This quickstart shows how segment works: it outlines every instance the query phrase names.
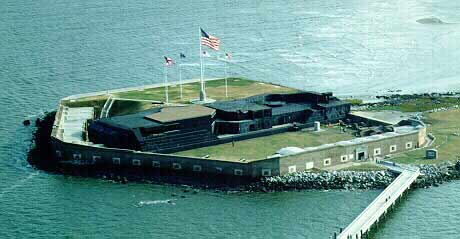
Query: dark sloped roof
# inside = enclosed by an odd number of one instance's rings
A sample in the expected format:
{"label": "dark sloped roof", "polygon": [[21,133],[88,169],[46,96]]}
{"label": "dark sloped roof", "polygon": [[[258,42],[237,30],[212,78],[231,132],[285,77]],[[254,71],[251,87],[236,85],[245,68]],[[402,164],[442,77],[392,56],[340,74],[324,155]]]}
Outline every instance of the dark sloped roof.
{"label": "dark sloped roof", "polygon": [[145,119],[144,117],[153,113],[161,111],[160,110],[160,108],[154,108],[152,109],[151,109],[134,114],[125,115],[121,116],[117,116],[108,118],[103,118],[99,120],[99,122],[116,127],[122,128],[125,129],[130,129],[144,127],[149,127],[147,128],[159,126],[162,124],[151,120]]}
{"label": "dark sloped roof", "polygon": [[186,106],[175,106],[169,107],[155,108],[143,111],[138,113],[126,115],[100,119],[99,122],[112,126],[125,129],[133,129],[142,127],[147,128],[157,127],[167,123],[169,123],[180,120],[195,118],[214,114],[215,110],[211,108],[206,107],[199,105],[190,105]]}
{"label": "dark sloped roof", "polygon": [[195,118],[207,116],[210,116],[215,113],[215,109],[199,105],[189,105],[187,106],[165,107],[158,112],[145,116],[145,118],[149,119],[163,123],[173,122],[182,120]]}
{"label": "dark sloped roof", "polygon": [[258,104],[254,102],[249,102],[245,100],[235,100],[231,101],[228,101],[216,102],[208,104],[205,106],[219,110],[231,112],[243,111],[241,112],[248,111],[258,111],[263,110],[270,109],[270,107],[260,104]]}
{"label": "dark sloped roof", "polygon": [[302,111],[306,110],[311,109],[311,105],[309,104],[290,103],[282,106],[272,108],[272,115],[280,115],[285,114]]}

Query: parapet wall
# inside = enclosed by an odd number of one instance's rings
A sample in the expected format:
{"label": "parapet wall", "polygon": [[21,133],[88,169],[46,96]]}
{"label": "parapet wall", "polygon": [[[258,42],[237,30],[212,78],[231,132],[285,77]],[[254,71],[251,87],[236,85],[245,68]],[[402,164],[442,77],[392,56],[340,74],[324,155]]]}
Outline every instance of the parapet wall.
{"label": "parapet wall", "polygon": [[54,159],[59,162],[65,161],[77,164],[88,164],[98,166],[129,168],[138,168],[156,170],[169,170],[181,172],[196,172],[198,175],[202,173],[208,174],[255,178],[262,176],[262,170],[268,169],[274,174],[278,174],[278,159],[276,158],[266,160],[249,162],[248,163],[213,160],[191,157],[187,157],[169,154],[162,154],[102,147],[97,146],[63,142],[59,139],[52,137],[52,147],[54,155]]}
{"label": "parapet wall", "polygon": [[293,155],[286,156],[279,159],[280,165],[280,174],[284,174],[295,171],[303,171],[311,168],[312,167],[320,169],[354,161],[375,160],[378,158],[382,158],[386,155],[399,153],[415,149],[420,147],[424,144],[424,140],[420,145],[420,135],[423,134],[419,131],[412,131],[414,132],[376,140],[355,144],[342,144],[338,143],[329,145],[325,145],[317,149],[311,150]]}
{"label": "parapet wall", "polygon": [[383,120],[370,117],[366,117],[355,114],[352,112],[347,115],[347,118],[351,120],[353,122],[365,122],[367,125],[372,126],[379,126],[383,125],[384,126],[389,126],[394,124],[385,121]]}

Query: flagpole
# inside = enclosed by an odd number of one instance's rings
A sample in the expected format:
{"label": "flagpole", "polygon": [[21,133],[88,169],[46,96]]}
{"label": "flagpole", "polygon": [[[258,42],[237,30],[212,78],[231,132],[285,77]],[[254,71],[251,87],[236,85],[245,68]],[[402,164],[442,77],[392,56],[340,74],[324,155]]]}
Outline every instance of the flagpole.
{"label": "flagpole", "polygon": [[182,81],[181,70],[181,64],[182,60],[180,58],[179,61],[179,76],[180,92],[180,99],[184,98],[183,97]]}
{"label": "flagpole", "polygon": [[167,65],[164,66],[165,78],[165,83],[164,81],[165,87],[165,95],[166,103],[169,103],[168,91],[168,87],[167,84],[168,80]]}
{"label": "flagpole", "polygon": [[201,83],[200,100],[201,101],[205,102],[206,100],[206,96],[204,86],[204,78],[203,61],[202,51],[201,36],[201,28],[199,28],[199,51],[201,71],[201,79],[200,77]]}
{"label": "flagpole", "polygon": [[227,99],[228,97],[228,90],[227,77],[228,79],[227,72],[227,59],[225,59],[224,62],[225,79],[225,95]]}

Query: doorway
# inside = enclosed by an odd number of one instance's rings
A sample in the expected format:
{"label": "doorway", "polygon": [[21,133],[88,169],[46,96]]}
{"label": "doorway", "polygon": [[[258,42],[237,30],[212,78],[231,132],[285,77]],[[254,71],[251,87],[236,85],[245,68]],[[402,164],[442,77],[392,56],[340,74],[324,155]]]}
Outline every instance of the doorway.
{"label": "doorway", "polygon": [[360,147],[356,149],[356,160],[361,161],[367,160],[367,147]]}

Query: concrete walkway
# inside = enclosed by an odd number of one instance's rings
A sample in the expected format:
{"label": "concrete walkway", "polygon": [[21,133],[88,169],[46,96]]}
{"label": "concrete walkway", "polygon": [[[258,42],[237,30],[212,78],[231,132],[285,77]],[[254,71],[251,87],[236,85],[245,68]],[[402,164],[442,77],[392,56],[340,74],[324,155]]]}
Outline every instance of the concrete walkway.
{"label": "concrete walkway", "polygon": [[363,235],[367,234],[372,226],[379,221],[379,220],[395,203],[398,198],[402,196],[404,192],[408,190],[412,184],[420,174],[419,168],[405,167],[393,164],[381,164],[391,170],[397,172],[401,172],[399,176],[359,215],[355,219],[352,223],[341,232],[336,238],[343,239],[358,239],[363,237]]}

